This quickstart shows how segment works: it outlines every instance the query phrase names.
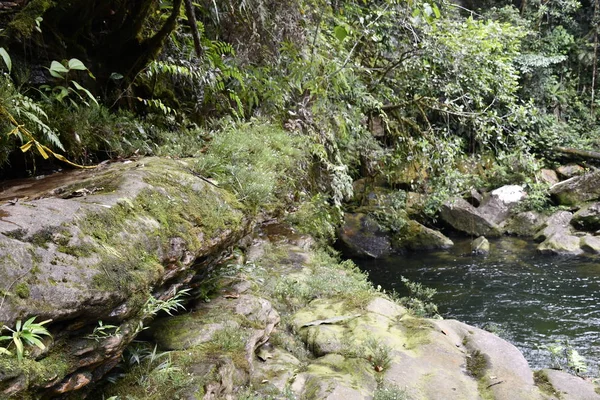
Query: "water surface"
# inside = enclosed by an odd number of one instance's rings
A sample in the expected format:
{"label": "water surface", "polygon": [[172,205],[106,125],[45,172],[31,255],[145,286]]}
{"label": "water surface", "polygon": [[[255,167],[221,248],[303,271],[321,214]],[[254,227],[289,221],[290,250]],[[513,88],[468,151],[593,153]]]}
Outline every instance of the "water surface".
{"label": "water surface", "polygon": [[535,243],[509,237],[491,241],[491,253],[487,256],[471,255],[469,249],[469,239],[455,239],[455,247],[449,251],[412,253],[381,260],[358,260],[358,264],[368,272],[373,283],[387,290],[394,289],[402,295],[407,293],[400,280],[401,275],[438,290],[434,300],[444,318],[454,318],[480,328],[491,323],[498,326],[500,335],[518,347],[524,354],[533,368],[549,367],[551,363],[549,352],[539,348],[544,345],[552,345],[557,341],[567,340],[587,360],[594,373],[600,363],[600,259],[570,257],[542,256],[535,252]]}

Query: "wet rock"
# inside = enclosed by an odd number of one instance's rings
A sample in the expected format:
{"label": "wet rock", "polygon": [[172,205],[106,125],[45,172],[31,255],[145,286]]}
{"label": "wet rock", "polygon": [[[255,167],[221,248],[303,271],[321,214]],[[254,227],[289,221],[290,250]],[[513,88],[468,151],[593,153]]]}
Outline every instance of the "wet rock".
{"label": "wet rock", "polygon": [[477,254],[485,255],[489,254],[490,248],[490,244],[488,240],[483,236],[480,236],[471,242],[471,249],[472,253]]}
{"label": "wet rock", "polygon": [[600,199],[600,171],[596,170],[586,173],[555,184],[550,188],[550,192],[553,198],[560,205],[572,206],[586,202]]}
{"label": "wet rock", "polygon": [[344,223],[340,231],[339,238],[341,244],[350,255],[360,257],[380,258],[390,254],[392,249],[390,240],[387,233],[381,229],[379,225],[375,219],[365,214],[358,213],[354,214],[345,214],[344,219]]}
{"label": "wet rock", "polygon": [[264,392],[272,391],[272,388],[283,393],[286,389],[293,378],[297,369],[302,365],[298,359],[288,352],[276,347],[271,349],[262,361],[255,363],[255,368],[254,373],[251,378],[251,382],[254,387],[259,388]]}
{"label": "wet rock", "polygon": [[455,244],[451,240],[440,232],[426,227],[415,221],[410,220],[401,232],[394,237],[392,243],[393,249],[408,250],[419,250],[446,249],[451,247]]}
{"label": "wet rock", "polygon": [[576,229],[585,231],[594,232],[600,230],[600,202],[589,204],[583,207],[574,214],[571,223]]}
{"label": "wet rock", "polygon": [[594,254],[600,254],[600,237],[587,235],[580,239],[580,246],[583,251]]}
{"label": "wet rock", "polygon": [[441,219],[457,230],[472,235],[483,235],[491,237],[500,236],[503,230],[486,215],[462,198],[456,198],[443,203],[440,213]]}
{"label": "wet rock", "polygon": [[546,377],[547,381],[557,394],[560,399],[565,400],[600,400],[600,387],[591,382],[565,372],[551,369],[545,369],[540,372]]}
{"label": "wet rock", "polygon": [[525,211],[511,216],[506,222],[504,226],[506,233],[519,236],[532,236],[541,229],[542,229],[548,217],[539,213],[532,211]]}
{"label": "wet rock", "polygon": [[520,201],[526,197],[526,194],[521,186],[517,185],[508,185],[497,189],[484,196],[479,207],[475,207],[465,200],[460,198],[451,199],[442,205],[440,215],[443,220],[455,229],[470,235],[494,237],[499,236],[503,233],[502,224],[508,218],[512,211]]}
{"label": "wet rock", "polygon": [[581,175],[585,172],[585,169],[579,165],[575,164],[569,164],[564,166],[560,166],[556,171],[560,177],[564,179],[568,179],[576,176]]}
{"label": "wet rock", "polygon": [[571,221],[573,217],[573,214],[567,211],[558,211],[545,220],[540,229],[534,236],[535,241],[541,242],[552,236],[557,232],[570,231],[569,227]]}
{"label": "wet rock", "polygon": [[583,253],[581,246],[581,238],[571,234],[567,230],[557,232],[550,236],[548,238],[538,245],[538,251],[543,254],[566,255],[578,255]]}

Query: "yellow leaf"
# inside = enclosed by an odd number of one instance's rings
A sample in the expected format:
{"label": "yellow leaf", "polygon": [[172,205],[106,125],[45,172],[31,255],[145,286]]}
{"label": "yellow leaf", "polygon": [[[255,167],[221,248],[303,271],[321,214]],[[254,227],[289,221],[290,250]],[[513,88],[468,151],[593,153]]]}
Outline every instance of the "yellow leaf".
{"label": "yellow leaf", "polygon": [[37,142],[35,142],[36,147],[37,149],[44,159],[48,159],[49,157],[45,150],[44,151],[44,146],[43,146]]}
{"label": "yellow leaf", "polygon": [[29,142],[20,147],[20,149],[23,151],[21,152],[26,152],[30,149],[33,144],[33,141],[29,141]]}

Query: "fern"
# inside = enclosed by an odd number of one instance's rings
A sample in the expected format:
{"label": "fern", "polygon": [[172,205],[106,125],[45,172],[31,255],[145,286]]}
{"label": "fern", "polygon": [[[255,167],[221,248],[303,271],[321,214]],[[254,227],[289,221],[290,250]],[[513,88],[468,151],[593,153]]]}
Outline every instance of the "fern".
{"label": "fern", "polygon": [[48,116],[44,110],[30,98],[22,94],[17,94],[14,100],[14,113],[18,118],[30,122],[33,127],[33,130],[42,133],[46,141],[64,151],[65,151],[64,147],[61,142],[57,133],[41,120],[48,120]]}

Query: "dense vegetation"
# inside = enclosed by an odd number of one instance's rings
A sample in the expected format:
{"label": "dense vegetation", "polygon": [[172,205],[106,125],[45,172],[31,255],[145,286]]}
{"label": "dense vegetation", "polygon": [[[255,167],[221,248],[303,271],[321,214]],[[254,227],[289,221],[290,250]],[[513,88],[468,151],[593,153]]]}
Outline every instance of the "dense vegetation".
{"label": "dense vegetation", "polygon": [[[553,147],[564,146],[593,149],[598,139],[597,51],[598,45],[598,2],[570,0],[538,0],[473,2],[405,0],[264,0],[188,1],[130,0],[54,2],[47,0],[31,0],[3,15],[2,55],[4,73],[0,78],[1,149],[0,160],[5,176],[63,166],[41,162],[55,152],[76,164],[92,165],[104,159],[142,155],[199,156],[198,172],[231,188],[253,208],[311,197],[310,214],[315,218],[331,218],[324,208],[339,205],[352,194],[352,182],[358,178],[428,195],[420,207],[423,218],[433,218],[443,198],[476,185],[481,188],[507,182],[528,184],[532,191],[544,190],[533,173],[554,158]],[[530,196],[533,207],[543,206],[542,197]]]}

